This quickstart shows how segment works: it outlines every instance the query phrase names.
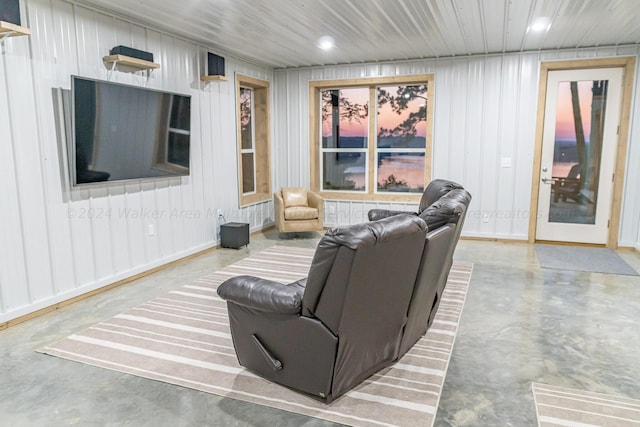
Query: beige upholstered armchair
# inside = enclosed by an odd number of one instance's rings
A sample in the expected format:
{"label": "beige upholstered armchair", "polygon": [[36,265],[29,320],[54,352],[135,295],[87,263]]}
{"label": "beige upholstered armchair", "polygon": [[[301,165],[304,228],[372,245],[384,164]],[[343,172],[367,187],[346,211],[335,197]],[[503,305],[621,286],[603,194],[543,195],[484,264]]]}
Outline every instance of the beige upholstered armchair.
{"label": "beige upholstered armchair", "polygon": [[323,229],[323,199],[319,194],[309,191],[301,187],[293,187],[291,188],[283,188],[279,191],[274,193],[274,200],[275,220],[276,226],[279,232],[294,232],[319,231]]}

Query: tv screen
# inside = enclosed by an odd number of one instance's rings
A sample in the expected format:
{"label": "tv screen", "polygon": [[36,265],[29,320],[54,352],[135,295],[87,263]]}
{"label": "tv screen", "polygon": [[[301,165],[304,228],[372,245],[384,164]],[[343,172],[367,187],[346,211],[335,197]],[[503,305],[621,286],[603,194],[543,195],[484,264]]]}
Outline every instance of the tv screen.
{"label": "tv screen", "polygon": [[189,175],[190,157],[190,96],[177,94],[80,77],[72,75],[72,118],[73,140],[69,154],[74,186],[104,182]]}

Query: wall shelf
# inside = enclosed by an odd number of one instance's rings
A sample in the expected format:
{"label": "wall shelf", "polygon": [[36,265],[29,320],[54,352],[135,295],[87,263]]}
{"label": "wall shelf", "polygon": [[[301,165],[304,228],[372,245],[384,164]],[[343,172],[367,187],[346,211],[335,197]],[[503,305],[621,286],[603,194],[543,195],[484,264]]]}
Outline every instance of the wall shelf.
{"label": "wall shelf", "polygon": [[122,65],[143,70],[150,70],[160,68],[160,64],[155,63],[123,55],[118,54],[116,55],[111,55],[103,57],[103,62],[112,64],[112,70],[116,68],[118,65]]}
{"label": "wall shelf", "polygon": [[103,57],[103,61],[108,64],[111,64],[111,68],[108,74],[107,80],[110,80],[110,75],[119,65],[124,66],[147,72],[145,86],[148,81],[151,73],[154,69],[160,68],[160,64],[154,63],[149,61],[118,54]]}
{"label": "wall shelf", "polygon": [[204,75],[200,77],[201,81],[205,82],[222,81],[228,81],[229,79],[228,77],[219,75]]}
{"label": "wall shelf", "polygon": [[0,39],[4,39],[6,37],[12,37],[17,36],[30,35],[31,33],[29,28],[24,27],[11,23],[3,21],[0,21]]}

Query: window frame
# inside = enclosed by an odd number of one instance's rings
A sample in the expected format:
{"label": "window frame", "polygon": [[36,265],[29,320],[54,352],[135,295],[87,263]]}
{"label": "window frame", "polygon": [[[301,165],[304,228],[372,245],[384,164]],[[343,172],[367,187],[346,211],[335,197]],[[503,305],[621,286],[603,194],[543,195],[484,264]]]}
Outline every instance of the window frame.
{"label": "window frame", "polygon": [[250,105],[251,119],[250,123],[251,141],[251,148],[242,148],[242,135],[240,135],[240,150],[241,162],[244,166],[242,162],[242,156],[245,154],[253,154],[253,190],[248,192],[244,192],[244,172],[243,175],[243,180],[238,183],[242,186],[240,190],[243,196],[251,195],[257,193],[256,170],[256,152],[255,129],[255,123],[254,119],[255,113],[254,92],[254,88],[244,85],[240,85],[239,91],[246,90],[250,90]]}
{"label": "window frame", "polygon": [[[431,178],[434,90],[434,74],[418,74],[416,75],[316,81],[309,81],[310,129],[310,186],[312,190],[319,193],[326,199],[363,200],[396,201],[414,203],[419,201],[422,193],[378,192],[377,187],[377,157],[378,153],[377,140],[377,87],[393,85],[398,86],[427,85],[427,98],[426,102],[427,114],[426,120],[425,163],[424,167],[425,187]],[[323,152],[321,133],[321,90],[354,88],[356,87],[369,87],[369,96],[368,139],[366,164],[367,168],[367,179],[364,192],[360,191],[335,190],[321,191],[321,185],[322,166],[321,157]],[[372,120],[371,114],[376,114]]]}
{"label": "window frame", "polygon": [[[364,164],[367,171],[369,167],[369,151],[370,137],[369,132],[371,127],[367,125],[366,146],[361,148],[339,148],[335,147],[323,148],[322,132],[318,135],[319,141],[319,147],[320,157],[318,161],[319,163],[319,183],[320,187],[317,191],[322,193],[333,192],[347,194],[367,194],[369,190],[369,183],[367,179],[364,184],[364,190],[349,190],[343,189],[323,190],[321,184],[324,180],[324,154],[329,153],[360,153],[364,154]],[[319,92],[330,90],[339,90],[343,88],[323,88]],[[368,89],[365,86],[355,87],[358,88]],[[369,122],[369,115],[367,115],[367,122]],[[321,123],[321,117],[317,118]],[[354,87],[349,87],[347,89],[351,89]],[[320,103],[320,105],[320,111],[322,108]],[[323,126],[320,123],[320,128]],[[320,93],[320,100],[322,95]]]}
{"label": "window frame", "polygon": [[[238,173],[237,181],[238,187],[239,206],[242,207],[266,201],[272,199],[270,161],[270,82],[239,74],[236,74],[236,86],[235,90],[236,110],[237,167]],[[240,88],[248,88],[252,90],[252,130],[254,191],[249,193],[243,193],[243,172],[242,155],[245,151],[242,147],[241,116]]]}
{"label": "window frame", "polygon": [[[160,142],[156,146],[154,152],[154,162],[152,167],[162,171],[181,174],[188,174],[190,169],[191,163],[189,157],[189,166],[185,166],[181,164],[172,162],[169,157],[172,135],[185,135],[191,138],[191,130],[178,127],[171,127],[171,116],[174,112],[174,108],[180,108],[176,106],[177,97],[172,96],[169,104],[161,108],[160,114],[164,114],[167,125],[165,135],[160,138]],[[176,144],[182,144],[178,140]],[[95,159],[95,151],[94,156]]]}

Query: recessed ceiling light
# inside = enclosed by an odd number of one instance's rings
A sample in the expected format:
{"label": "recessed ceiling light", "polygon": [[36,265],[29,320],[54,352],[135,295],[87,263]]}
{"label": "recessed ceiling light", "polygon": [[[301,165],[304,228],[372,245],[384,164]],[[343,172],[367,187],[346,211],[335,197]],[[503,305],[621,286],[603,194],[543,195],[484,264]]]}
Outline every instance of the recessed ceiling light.
{"label": "recessed ceiling light", "polygon": [[323,50],[327,50],[331,49],[335,46],[335,42],[333,38],[330,36],[322,36],[318,41],[317,46]]}
{"label": "recessed ceiling light", "polygon": [[535,32],[539,32],[546,31],[550,28],[551,24],[551,22],[549,18],[545,17],[540,17],[536,19],[535,19],[532,24],[528,27],[528,31],[530,30]]}

